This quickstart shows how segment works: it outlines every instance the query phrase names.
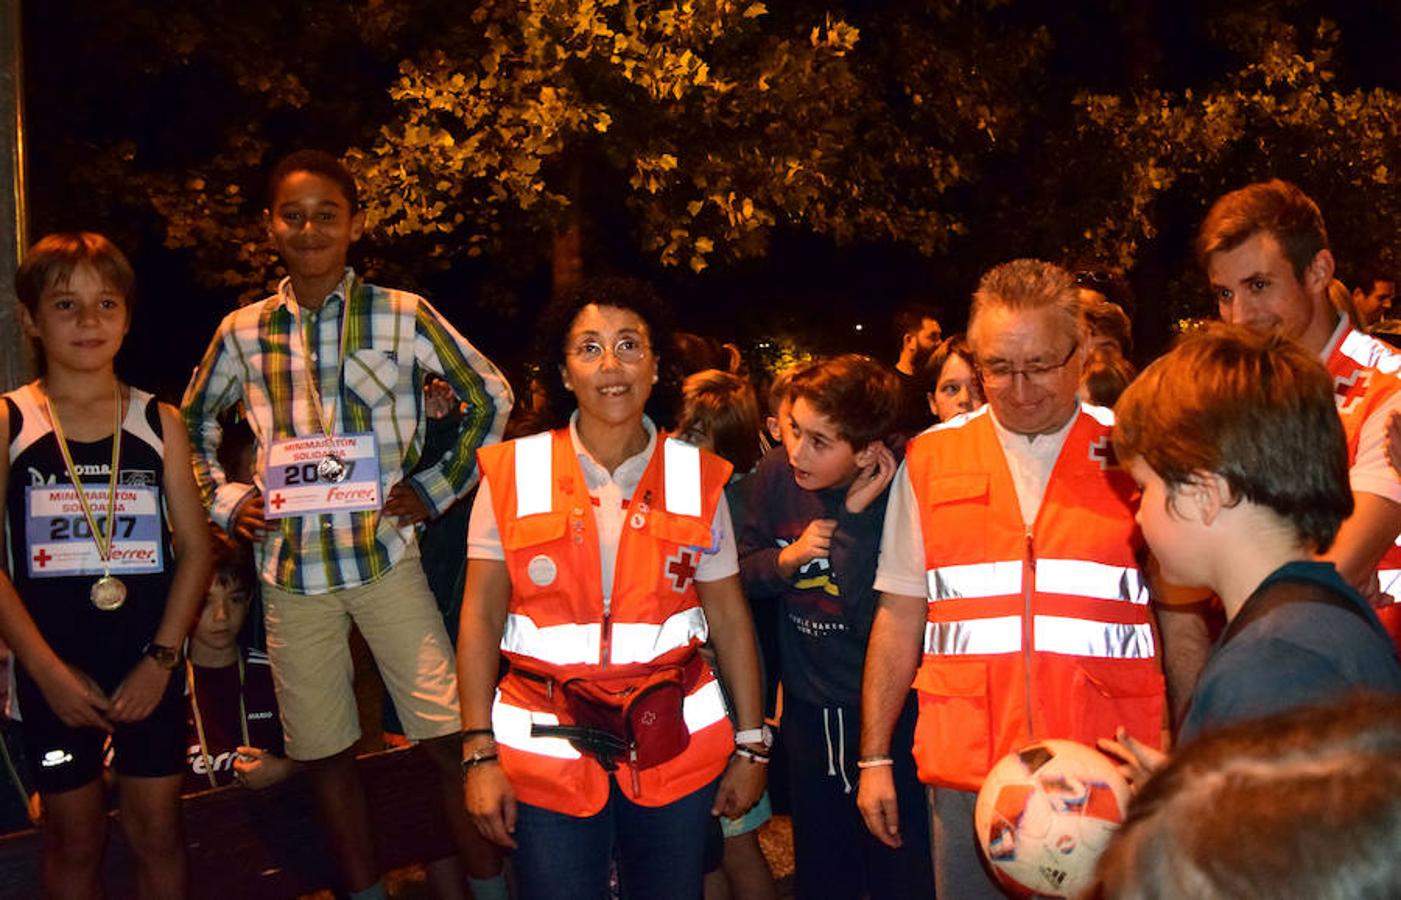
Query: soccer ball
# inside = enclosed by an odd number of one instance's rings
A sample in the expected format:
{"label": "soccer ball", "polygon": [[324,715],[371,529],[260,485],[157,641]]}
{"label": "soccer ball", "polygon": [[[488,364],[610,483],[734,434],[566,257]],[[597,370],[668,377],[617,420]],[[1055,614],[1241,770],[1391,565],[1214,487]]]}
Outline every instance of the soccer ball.
{"label": "soccer ball", "polygon": [[1124,817],[1130,797],[1130,789],[1110,758],[1090,747],[1067,740],[1044,740],[1007,755],[991,769],[978,795],[975,810],[975,830],[980,845],[998,880],[1014,893],[1070,898],[1091,885],[1097,860]]}

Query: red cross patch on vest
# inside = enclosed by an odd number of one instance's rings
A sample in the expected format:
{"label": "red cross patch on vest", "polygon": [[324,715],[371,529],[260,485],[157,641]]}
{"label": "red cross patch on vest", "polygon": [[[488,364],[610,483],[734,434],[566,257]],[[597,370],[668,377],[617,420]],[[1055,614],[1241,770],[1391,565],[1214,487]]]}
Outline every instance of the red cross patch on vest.
{"label": "red cross patch on vest", "polygon": [[1365,396],[1371,381],[1371,370],[1363,368],[1358,368],[1350,376],[1334,376],[1335,398],[1340,416],[1345,416],[1352,412],[1355,407]]}
{"label": "red cross patch on vest", "polygon": [[1119,462],[1110,437],[1106,435],[1091,442],[1088,454],[1090,459],[1098,464],[1101,470],[1106,470],[1119,468]]}
{"label": "red cross patch on vest", "polygon": [[664,575],[670,576],[673,590],[679,593],[684,592],[693,580],[696,573],[699,556],[695,551],[682,549],[675,555],[666,559],[665,564]]}

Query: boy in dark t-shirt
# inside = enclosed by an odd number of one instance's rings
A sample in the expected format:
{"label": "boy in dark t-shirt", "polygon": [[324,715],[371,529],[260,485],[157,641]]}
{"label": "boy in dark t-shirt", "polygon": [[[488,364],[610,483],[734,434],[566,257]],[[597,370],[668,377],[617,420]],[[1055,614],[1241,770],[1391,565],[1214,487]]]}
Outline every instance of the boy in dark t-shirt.
{"label": "boy in dark t-shirt", "polygon": [[285,757],[282,732],[267,654],[245,647],[240,639],[256,589],[256,577],[249,548],[217,534],[214,538],[214,575],[200,615],[190,636],[186,675],[186,768],[184,786],[186,794],[238,782],[259,789],[284,780],[296,770],[296,763]]}
{"label": "boy in dark t-shirt", "polygon": [[1197,683],[1178,737],[1185,743],[1211,727],[1328,701],[1360,689],[1401,693],[1401,672],[1394,649],[1369,605],[1341,579],[1332,564],[1315,559],[1326,552],[1353,506],[1344,433],[1335,409],[1333,381],[1318,360],[1286,338],[1222,326],[1188,338],[1145,371],[1120,399],[1114,446],[1143,492],[1137,520],[1167,582],[1211,589],[1220,597],[1228,622]]}
{"label": "boy in dark t-shirt", "polygon": [[897,460],[882,440],[892,429],[899,406],[899,387],[892,372],[867,357],[846,354],[795,372],[789,384],[782,448],[775,448],[758,466],[751,507],[739,535],[741,579],[750,600],[776,599],[780,603],[778,633],[780,679],[783,686],[782,741],[790,768],[795,862],[795,893],[799,898],[926,897],[934,891],[923,790],[916,778],[911,750],[915,712],[912,698],[898,725],[891,755],[901,801],[904,847],[889,849],[869,835],[855,804],[859,748],[861,683],[867,643],[876,604],[873,583],[889,485]]}

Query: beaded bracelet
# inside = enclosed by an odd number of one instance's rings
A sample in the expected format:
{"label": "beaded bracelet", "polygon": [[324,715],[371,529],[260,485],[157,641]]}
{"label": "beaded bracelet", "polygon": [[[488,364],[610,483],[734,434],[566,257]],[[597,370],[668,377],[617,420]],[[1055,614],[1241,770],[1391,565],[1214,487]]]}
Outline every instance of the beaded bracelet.
{"label": "beaded bracelet", "polygon": [[768,755],[758,753],[745,747],[737,747],[734,751],[735,755],[749,760],[753,763],[763,765],[767,765],[771,762]]}
{"label": "beaded bracelet", "polygon": [[498,760],[498,755],[495,751],[484,753],[475,753],[471,756],[462,760],[461,765],[463,773],[465,774],[475,767],[485,763]]}

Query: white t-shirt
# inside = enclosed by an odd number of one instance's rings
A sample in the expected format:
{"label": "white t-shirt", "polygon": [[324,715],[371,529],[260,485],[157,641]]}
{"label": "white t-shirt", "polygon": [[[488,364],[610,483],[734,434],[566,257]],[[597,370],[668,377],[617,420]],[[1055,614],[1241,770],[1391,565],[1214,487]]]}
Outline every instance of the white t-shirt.
{"label": "white t-shirt", "polygon": [[[1392,413],[1401,409],[1401,391],[1396,391],[1364,420],[1358,439],[1357,451],[1350,472],[1350,487],[1353,492],[1372,494],[1397,503],[1401,503],[1401,479],[1391,467],[1386,455],[1386,425]],[[1347,317],[1340,317],[1338,325],[1320,355],[1321,360],[1326,364],[1349,327]]]}
{"label": "white t-shirt", "polygon": [[[884,521],[878,567],[874,586],[877,591],[904,596],[926,597],[926,562],[921,519],[906,465],[903,460],[894,477]],[[1009,431],[1000,424],[988,405],[966,416],[970,419],[984,414],[990,417],[1013,481],[1023,519],[1028,526],[1035,521],[1052,471],[1068,435],[1080,412],[1078,403],[1073,416],[1056,432],[1029,437]]]}
{"label": "white t-shirt", "polygon": [[[625,460],[611,473],[594,459],[577,437],[577,410],[570,420],[570,438],[584,475],[590,497],[597,501],[593,511],[599,536],[602,586],[605,606],[611,601],[618,545],[627,516],[623,503],[631,498],[654,452],[657,438],[656,426],[645,416],[642,420],[649,437],[646,448],[638,454]],[[703,553],[694,577],[697,582],[717,581],[738,573],[737,554],[731,519],[726,500],[722,494],[711,523],[712,547]],[[482,479],[470,516],[467,542],[469,559],[505,560],[488,480]]]}

